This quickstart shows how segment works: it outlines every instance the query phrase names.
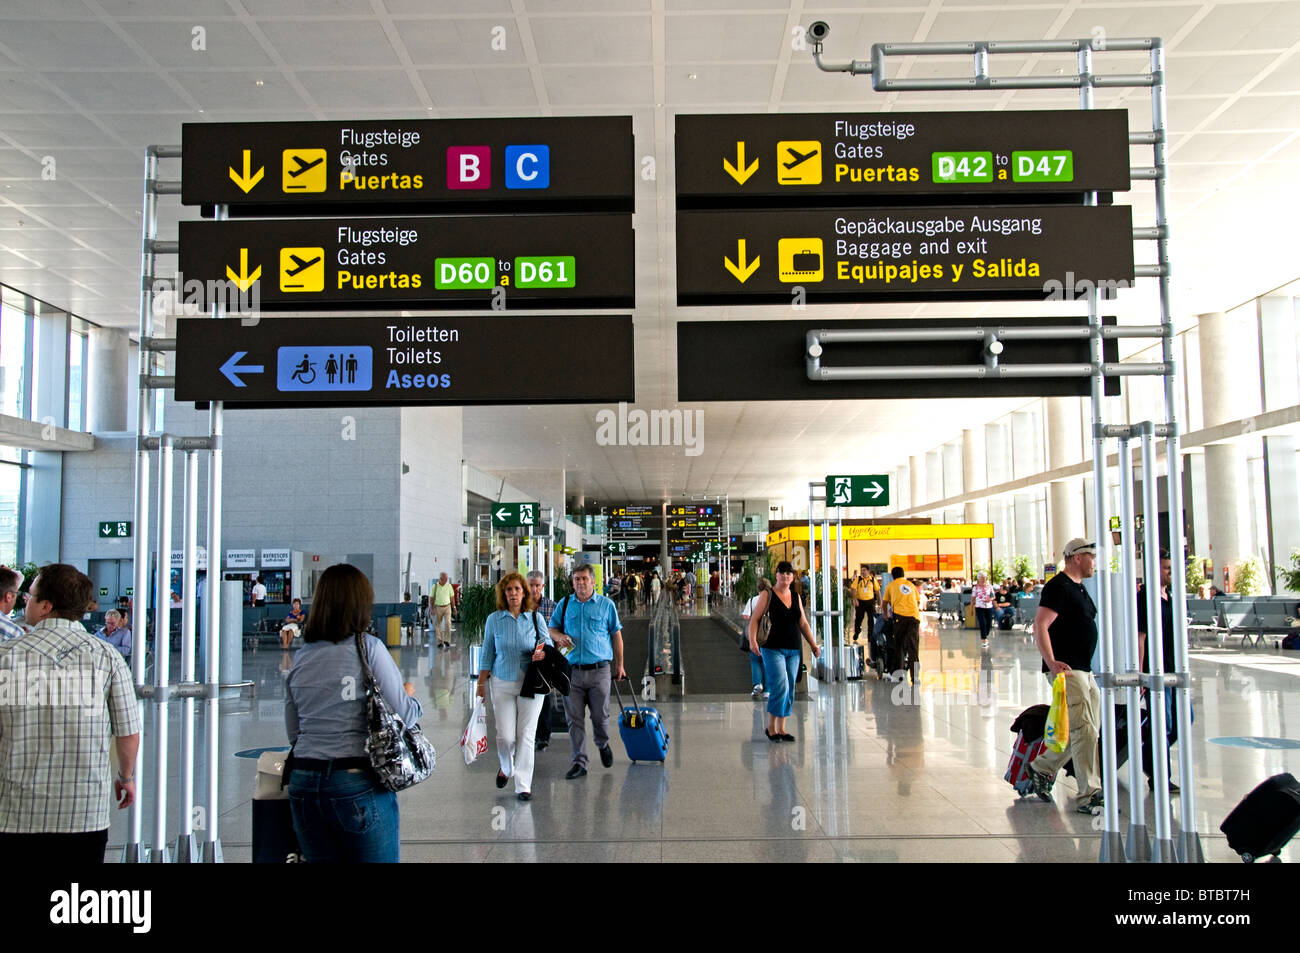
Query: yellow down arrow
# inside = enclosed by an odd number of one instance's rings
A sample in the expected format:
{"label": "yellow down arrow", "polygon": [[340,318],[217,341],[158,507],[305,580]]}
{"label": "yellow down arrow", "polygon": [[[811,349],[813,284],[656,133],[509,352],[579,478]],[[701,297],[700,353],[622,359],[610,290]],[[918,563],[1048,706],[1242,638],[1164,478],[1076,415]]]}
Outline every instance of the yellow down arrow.
{"label": "yellow down arrow", "polygon": [[240,291],[245,291],[260,279],[262,269],[260,265],[255,268],[251,274],[248,271],[248,248],[240,248],[240,270],[238,274],[229,266],[226,267],[226,275],[233,282]]}
{"label": "yellow down arrow", "polygon": [[258,168],[255,173],[251,172],[251,150],[242,150],[242,175],[232,167],[228,167],[230,178],[247,194],[264,176],[264,166]]}
{"label": "yellow down arrow", "polygon": [[724,255],[724,267],[743,284],[758,269],[761,259],[759,255],[746,265],[746,239],[738,239],[738,264],[734,263]]}
{"label": "yellow down arrow", "polygon": [[737,141],[737,155],[736,164],[732,165],[726,158],[722,159],[724,170],[739,184],[743,184],[758,170],[759,162],[757,158],[746,168],[745,161],[745,141]]}

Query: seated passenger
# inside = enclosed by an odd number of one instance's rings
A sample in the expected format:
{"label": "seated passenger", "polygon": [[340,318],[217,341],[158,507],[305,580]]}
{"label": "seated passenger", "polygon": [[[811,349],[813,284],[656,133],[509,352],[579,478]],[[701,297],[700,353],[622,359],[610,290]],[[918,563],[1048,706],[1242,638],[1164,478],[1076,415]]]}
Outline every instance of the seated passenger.
{"label": "seated passenger", "polygon": [[999,629],[1005,630],[1011,628],[1014,621],[1015,611],[1007,585],[1003,584],[999,589],[995,597],[994,606],[994,612]]}
{"label": "seated passenger", "polygon": [[104,626],[99,630],[95,634],[115,647],[126,658],[130,658],[132,651],[132,632],[129,626],[125,623],[121,614],[116,610],[109,610],[105,616]]}
{"label": "seated passenger", "polygon": [[300,599],[294,598],[291,610],[284,620],[280,633],[283,649],[287,650],[298,633],[305,620],[305,616]]}

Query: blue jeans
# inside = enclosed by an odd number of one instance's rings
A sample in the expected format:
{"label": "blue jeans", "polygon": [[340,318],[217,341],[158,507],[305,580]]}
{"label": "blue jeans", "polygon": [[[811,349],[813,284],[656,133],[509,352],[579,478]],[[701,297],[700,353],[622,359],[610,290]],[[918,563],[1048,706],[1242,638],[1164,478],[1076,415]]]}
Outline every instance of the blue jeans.
{"label": "blue jeans", "polygon": [[765,679],[764,666],[764,662],[761,655],[756,655],[751,652],[747,652],[751,674],[751,686],[755,685],[764,686],[767,684]]}
{"label": "blue jeans", "polygon": [[765,674],[764,684],[769,693],[769,701],[767,712],[777,718],[787,717],[792,710],[794,689],[801,659],[800,649],[770,649],[765,647],[761,649]]}
{"label": "blue jeans", "polygon": [[399,815],[396,794],[381,786],[369,770],[316,771],[295,768],[290,776],[289,793],[294,826],[306,863],[398,863],[400,854]]}

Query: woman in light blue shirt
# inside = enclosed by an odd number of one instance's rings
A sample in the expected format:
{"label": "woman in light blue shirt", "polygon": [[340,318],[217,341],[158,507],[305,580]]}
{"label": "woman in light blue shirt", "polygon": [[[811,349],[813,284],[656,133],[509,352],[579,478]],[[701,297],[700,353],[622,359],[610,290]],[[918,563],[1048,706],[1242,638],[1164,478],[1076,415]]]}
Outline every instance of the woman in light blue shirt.
{"label": "woman in light blue shirt", "polygon": [[535,730],[544,695],[526,698],[519,695],[529,660],[541,661],[545,656],[540,643],[552,644],[545,621],[535,611],[533,599],[524,579],[519,573],[511,572],[503,577],[496,586],[497,610],[487,619],[477,687],[478,698],[485,698],[489,678],[500,768],[496,778],[496,788],[504,788],[511,777],[515,778],[515,788],[519,801],[530,801],[534,760]]}

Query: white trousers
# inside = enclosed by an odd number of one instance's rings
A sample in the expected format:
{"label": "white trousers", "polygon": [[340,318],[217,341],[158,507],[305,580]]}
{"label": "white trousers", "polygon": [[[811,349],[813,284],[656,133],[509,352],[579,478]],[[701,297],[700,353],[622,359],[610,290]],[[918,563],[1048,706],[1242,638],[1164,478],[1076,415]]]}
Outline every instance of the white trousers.
{"label": "white trousers", "polygon": [[489,685],[496,730],[496,740],[501,772],[507,777],[514,777],[516,793],[531,792],[535,753],[535,735],[538,718],[544,699],[541,694],[531,698],[519,697],[522,682],[506,682],[491,677]]}

